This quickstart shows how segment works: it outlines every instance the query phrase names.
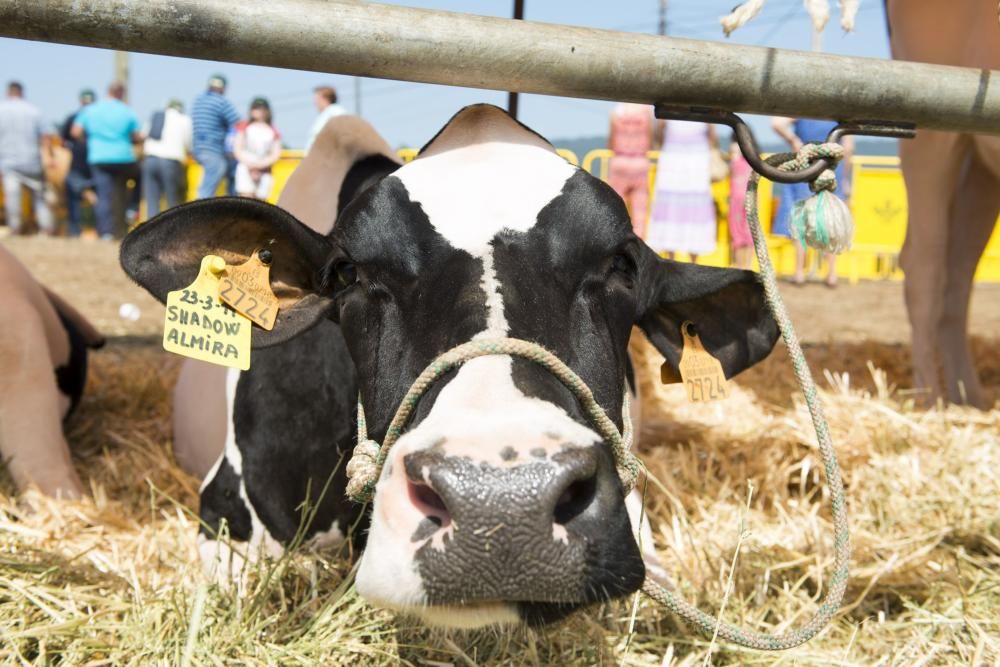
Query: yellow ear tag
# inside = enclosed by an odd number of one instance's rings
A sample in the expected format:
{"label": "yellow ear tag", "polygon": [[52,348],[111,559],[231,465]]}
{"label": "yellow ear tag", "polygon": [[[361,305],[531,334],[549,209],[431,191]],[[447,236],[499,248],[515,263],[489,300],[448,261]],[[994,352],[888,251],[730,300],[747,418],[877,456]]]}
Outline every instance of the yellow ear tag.
{"label": "yellow ear tag", "polygon": [[268,331],[272,331],[279,308],[279,303],[270,286],[269,275],[272,253],[267,248],[255,252],[247,262],[237,266],[227,266],[225,274],[221,277],[219,295],[223,302],[229,304],[232,308]]}
{"label": "yellow ear tag", "polygon": [[198,276],[188,287],[167,293],[163,346],[165,350],[184,356],[225,366],[247,370],[250,366],[251,321],[219,301],[220,277],[226,267],[225,262],[220,256],[206,255],[202,260]]}
{"label": "yellow ear tag", "polygon": [[728,385],[720,362],[705,350],[696,332],[693,323],[686,321],[681,326],[681,332],[684,339],[684,344],[679,365],[680,374],[691,402],[705,402],[729,397]]}

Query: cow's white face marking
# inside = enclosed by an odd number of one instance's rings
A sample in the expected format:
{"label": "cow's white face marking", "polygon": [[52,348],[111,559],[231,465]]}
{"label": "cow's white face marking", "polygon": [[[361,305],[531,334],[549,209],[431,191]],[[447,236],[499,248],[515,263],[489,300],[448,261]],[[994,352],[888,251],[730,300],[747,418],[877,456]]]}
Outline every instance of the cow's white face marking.
{"label": "cow's white face marking", "polygon": [[490,135],[492,141],[444,150],[434,150],[399,169],[393,177],[400,179],[406,188],[411,201],[419,203],[436,231],[454,247],[480,258],[488,249],[491,241],[502,230],[525,232],[535,225],[539,211],[560,194],[567,181],[577,170],[553,151],[547,143],[516,126]]}
{"label": "cow's white face marking", "polygon": [[[466,607],[429,607],[413,555],[427,543],[439,550],[447,549],[446,531],[462,529],[451,524],[414,543],[410,537],[426,517],[410,500],[403,457],[412,452],[438,445],[445,454],[500,467],[542,460],[566,448],[590,446],[601,439],[595,432],[573,420],[563,409],[547,401],[527,396],[515,386],[510,356],[490,356],[469,360],[441,391],[425,420],[398,440],[377,486],[368,543],[358,570],[357,587],[363,597],[382,606],[417,613],[429,624],[468,627],[517,621],[515,606],[501,603]],[[577,169],[558,156],[549,144],[498,111],[476,109],[459,117],[416,159],[393,174],[405,185],[410,201],[419,204],[436,231],[453,246],[482,260],[487,327],[474,338],[509,336],[500,282],[494,267],[492,241],[503,230],[526,232],[535,225],[540,211],[560,194]],[[553,540],[565,540],[567,536],[554,529]]]}

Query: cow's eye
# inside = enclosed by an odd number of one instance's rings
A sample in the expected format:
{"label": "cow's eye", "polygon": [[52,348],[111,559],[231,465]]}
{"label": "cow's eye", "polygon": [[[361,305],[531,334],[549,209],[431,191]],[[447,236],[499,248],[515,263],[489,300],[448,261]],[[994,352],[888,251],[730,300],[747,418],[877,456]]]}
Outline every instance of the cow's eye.
{"label": "cow's eye", "polygon": [[623,252],[619,252],[611,259],[611,271],[614,273],[618,273],[627,275],[631,275],[635,269],[635,265],[630,256]]}
{"label": "cow's eye", "polygon": [[346,261],[340,261],[335,264],[333,268],[336,275],[338,284],[342,287],[347,287],[357,282],[357,272],[353,263]]}

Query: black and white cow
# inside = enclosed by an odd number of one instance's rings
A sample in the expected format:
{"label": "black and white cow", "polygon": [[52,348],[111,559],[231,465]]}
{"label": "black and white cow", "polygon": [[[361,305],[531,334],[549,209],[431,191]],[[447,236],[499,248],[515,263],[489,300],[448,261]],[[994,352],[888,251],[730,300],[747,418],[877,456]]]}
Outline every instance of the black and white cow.
{"label": "black and white cow", "polygon": [[[251,370],[244,372],[190,359],[183,362],[173,397],[173,442],[175,459],[185,470],[203,479],[200,503],[200,546],[207,571],[223,579],[234,576],[245,564],[240,552],[253,556],[261,546],[274,555],[297,536],[320,546],[337,546],[360,517],[360,507],[343,499],[344,468],[353,444],[357,394],[354,370],[338,325],[324,320],[316,328],[285,343],[255,352]],[[329,121],[284,187],[278,204],[312,229],[325,234],[354,195],[399,167],[399,162],[384,139],[364,120],[354,116],[339,116]],[[245,542],[244,548],[232,554],[226,542],[215,539],[224,518],[231,542]],[[363,546],[364,532],[355,536],[355,546]],[[312,519],[304,522],[303,509]]]}
{"label": "black and white cow", "polygon": [[[236,395],[236,437],[254,438],[262,478],[306,474],[323,448],[343,452],[353,445],[353,396],[348,367],[352,361],[371,436],[380,442],[406,389],[433,358],[456,345],[478,338],[512,337],[540,343],[568,364],[587,384],[610,418],[621,428],[630,330],[637,324],[672,365],[678,364],[682,343],[680,324],[690,319],[729,377],[767,356],[778,335],[755,273],[664,261],[634,235],[623,203],[610,187],[559,157],[548,142],[495,107],[479,105],[459,111],[412,162],[355,194],[328,235],[316,233],[279,208],[248,200],[207,200],[171,210],[133,233],[121,247],[126,272],[160,299],[194,279],[202,256],[212,252],[239,263],[264,243],[273,243],[272,285],[283,307],[273,331],[255,330],[255,369],[283,348],[269,345],[303,340],[301,363],[269,370],[287,376],[277,389],[288,398],[244,412]],[[637,591],[645,574],[610,449],[592,428],[573,395],[541,366],[507,356],[486,356],[469,361],[434,384],[420,400],[379,479],[356,583],[361,595],[376,605],[414,613],[432,624],[470,627],[494,623],[555,621],[582,606]],[[299,415],[312,414],[323,401],[331,419],[344,420],[336,441],[276,451]],[[303,396],[295,380],[340,357],[343,392]],[[239,470],[245,478],[253,472],[245,449]],[[336,477],[332,496],[341,503],[343,478]]]}

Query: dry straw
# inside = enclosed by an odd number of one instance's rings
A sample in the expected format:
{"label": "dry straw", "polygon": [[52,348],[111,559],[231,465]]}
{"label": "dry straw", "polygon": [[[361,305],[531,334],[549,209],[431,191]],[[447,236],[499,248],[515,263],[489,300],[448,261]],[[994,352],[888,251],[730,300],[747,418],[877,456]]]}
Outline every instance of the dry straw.
{"label": "dry straw", "polygon": [[[169,396],[177,365],[150,341],[129,345],[117,343],[95,356],[89,393],[69,429],[79,468],[93,491],[93,500],[76,503],[55,502],[31,493],[14,496],[8,480],[0,488],[0,663],[88,665],[471,664],[553,665],[560,664],[696,665],[706,660],[710,644],[646,599],[640,600],[630,635],[633,599],[590,609],[555,627],[539,631],[433,632],[364,605],[352,590],[348,560],[302,552],[254,570],[245,596],[202,583],[195,545],[196,482],[176,470],[169,455]],[[850,368],[849,376],[829,374],[823,398],[844,470],[852,527],[853,557],[845,609],[825,632],[804,646],[776,656],[717,644],[710,660],[718,664],[900,665],[995,664],[1000,652],[1000,409],[982,412],[959,408],[915,412],[890,383],[906,377],[908,361],[898,347],[868,346],[864,357],[843,358],[844,349],[833,344],[807,350],[814,367]],[[719,612],[729,579],[733,584],[722,617],[760,630],[781,631],[815,611],[823,569],[829,567],[831,533],[810,423],[779,349],[767,362],[738,379],[731,399],[710,406],[685,404],[680,389],[653,384],[658,357],[636,342],[645,394],[641,454],[663,488],[651,484],[646,498],[659,552],[683,594],[709,613]],[[976,345],[984,378],[998,377],[1000,362],[994,344]],[[742,519],[748,530],[730,576]],[[747,508],[747,482],[755,491]]]}

